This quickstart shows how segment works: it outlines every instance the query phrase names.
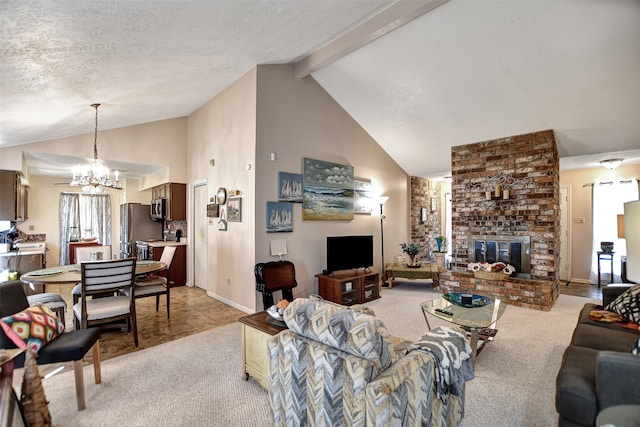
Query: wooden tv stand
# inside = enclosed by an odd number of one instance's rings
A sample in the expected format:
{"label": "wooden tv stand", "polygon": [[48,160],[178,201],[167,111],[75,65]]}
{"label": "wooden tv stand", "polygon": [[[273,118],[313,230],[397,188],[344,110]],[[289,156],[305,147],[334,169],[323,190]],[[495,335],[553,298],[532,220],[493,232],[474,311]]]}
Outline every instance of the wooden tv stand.
{"label": "wooden tv stand", "polygon": [[379,273],[376,272],[352,271],[340,272],[333,274],[317,274],[319,291],[320,296],[325,299],[339,304],[346,305],[360,304],[380,298],[380,292]]}

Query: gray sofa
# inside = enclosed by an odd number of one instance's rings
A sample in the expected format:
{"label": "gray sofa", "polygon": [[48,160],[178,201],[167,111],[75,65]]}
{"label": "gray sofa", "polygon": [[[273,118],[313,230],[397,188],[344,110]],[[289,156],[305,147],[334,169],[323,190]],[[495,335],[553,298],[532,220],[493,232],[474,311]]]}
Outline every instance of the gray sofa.
{"label": "gray sofa", "polygon": [[[631,350],[640,337],[640,331],[623,328],[618,325],[591,320],[588,315],[597,305],[588,303],[581,311],[569,346],[564,353],[561,366],[556,381],[556,410],[559,415],[559,426],[593,426],[598,413],[607,407],[624,404],[640,404],[640,356],[632,354]],[[603,287],[603,307],[613,300],[630,286],[618,286]]]}

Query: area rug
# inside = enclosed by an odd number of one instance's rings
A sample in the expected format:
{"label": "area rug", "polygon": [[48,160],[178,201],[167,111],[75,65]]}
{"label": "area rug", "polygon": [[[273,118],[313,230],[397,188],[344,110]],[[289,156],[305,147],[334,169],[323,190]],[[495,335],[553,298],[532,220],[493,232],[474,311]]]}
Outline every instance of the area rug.
{"label": "area rug", "polygon": [[[240,333],[240,324],[236,323],[105,361],[102,365],[102,384],[94,385],[92,367],[85,367],[86,409],[80,412],[76,410],[73,372],[65,372],[43,381],[51,415],[55,426],[249,426],[269,426],[268,394],[252,379],[245,381],[243,376]],[[561,295],[550,313],[509,306],[498,324],[499,331],[494,341],[485,347],[476,361],[475,379],[467,383],[465,417],[461,426],[554,426],[558,423],[554,407],[555,381],[563,352],[569,342],[581,307],[587,302],[598,302],[591,299]],[[382,298],[368,304],[393,335],[413,339],[419,338],[427,329],[419,303],[423,300],[440,297],[428,284],[409,280],[382,291]],[[447,324],[430,318],[431,327]]]}

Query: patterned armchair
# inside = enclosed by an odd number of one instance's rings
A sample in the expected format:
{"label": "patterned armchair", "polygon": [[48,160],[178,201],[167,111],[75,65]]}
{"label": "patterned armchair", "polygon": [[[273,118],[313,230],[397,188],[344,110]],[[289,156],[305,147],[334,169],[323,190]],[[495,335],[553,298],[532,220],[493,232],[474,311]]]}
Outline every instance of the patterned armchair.
{"label": "patterned armchair", "polygon": [[448,393],[438,398],[436,391],[434,358],[427,352],[415,350],[403,355],[408,343],[390,336],[380,320],[363,312],[324,301],[300,298],[293,301],[285,311],[284,316],[288,329],[270,338],[268,342],[269,356],[269,395],[275,426],[343,426],[445,426],[458,425],[464,414],[464,382],[459,397]]}

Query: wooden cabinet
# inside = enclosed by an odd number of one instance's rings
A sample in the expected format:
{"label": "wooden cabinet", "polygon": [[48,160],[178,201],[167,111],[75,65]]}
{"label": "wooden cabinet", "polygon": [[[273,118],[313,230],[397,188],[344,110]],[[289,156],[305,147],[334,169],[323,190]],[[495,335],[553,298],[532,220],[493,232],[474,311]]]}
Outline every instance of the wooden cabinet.
{"label": "wooden cabinet", "polygon": [[152,200],[162,199],[166,199],[166,220],[186,220],[186,185],[178,183],[166,183],[152,188]]}
{"label": "wooden cabinet", "polygon": [[[186,283],[187,274],[186,269],[186,245],[177,245],[173,260],[172,261],[168,279],[171,283],[171,287],[184,286]],[[160,260],[165,245],[161,246],[155,246],[151,244],[149,246],[149,258],[158,261]]]}
{"label": "wooden cabinet", "polygon": [[28,187],[23,184],[23,178],[21,172],[4,170],[0,172],[0,220],[17,221],[25,221],[28,217],[27,201],[28,199]]}
{"label": "wooden cabinet", "polygon": [[241,323],[242,337],[242,353],[245,378],[247,380],[252,377],[266,390],[268,390],[268,355],[267,340],[272,336],[287,328],[268,323],[266,310],[256,313],[244,316],[237,320]]}
{"label": "wooden cabinet", "polygon": [[360,304],[380,298],[380,293],[379,274],[374,272],[362,272],[356,273],[350,272],[331,275],[320,274],[316,275],[318,279],[319,292],[320,296],[327,300],[344,305]]}

